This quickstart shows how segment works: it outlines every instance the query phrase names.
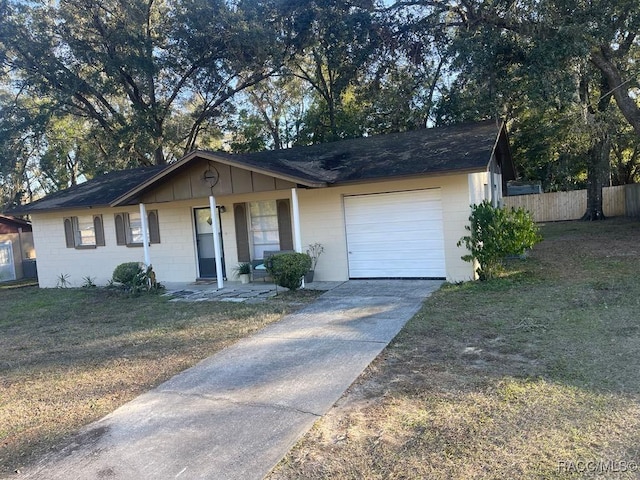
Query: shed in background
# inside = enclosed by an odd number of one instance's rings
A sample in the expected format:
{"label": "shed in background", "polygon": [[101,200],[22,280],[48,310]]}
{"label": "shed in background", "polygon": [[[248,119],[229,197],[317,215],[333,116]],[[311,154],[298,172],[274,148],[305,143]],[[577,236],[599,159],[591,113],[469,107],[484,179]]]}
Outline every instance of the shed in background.
{"label": "shed in background", "polygon": [[37,278],[36,256],[33,239],[32,228],[30,223],[19,218],[0,214],[0,282],[15,280],[19,280],[25,278]]}

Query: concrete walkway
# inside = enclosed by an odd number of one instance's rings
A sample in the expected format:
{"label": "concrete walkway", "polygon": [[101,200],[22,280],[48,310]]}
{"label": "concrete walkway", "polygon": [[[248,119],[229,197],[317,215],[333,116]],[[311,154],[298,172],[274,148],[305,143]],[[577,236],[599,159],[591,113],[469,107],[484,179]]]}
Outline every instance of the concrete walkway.
{"label": "concrete walkway", "polygon": [[36,466],[15,477],[49,480],[136,479],[262,479],[319,417],[326,413],[349,386],[418,310],[424,298],[439,287],[439,281],[390,280],[386,281],[349,281],[322,295],[316,302],[205,360],[87,427],[75,440],[61,450],[46,457]]}

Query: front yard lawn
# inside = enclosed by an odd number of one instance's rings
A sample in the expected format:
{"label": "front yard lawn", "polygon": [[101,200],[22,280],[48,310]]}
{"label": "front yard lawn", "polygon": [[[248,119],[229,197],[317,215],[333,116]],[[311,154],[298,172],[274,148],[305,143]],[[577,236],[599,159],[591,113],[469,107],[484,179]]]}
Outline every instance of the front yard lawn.
{"label": "front yard lawn", "polygon": [[543,226],[544,239],[526,261],[514,261],[507,276],[493,281],[447,285],[426,301],[422,309],[325,417],[321,419],[270,475],[270,479],[507,479],[640,478],[640,222],[626,219],[609,219],[601,223],[565,222]]}
{"label": "front yard lawn", "polygon": [[128,296],[104,289],[56,289],[42,290],[32,287],[0,290],[0,478],[20,469],[82,426],[105,415],[124,403],[235,341],[280,318],[285,314],[316,298],[318,291],[287,292],[258,305],[219,302],[173,303],[158,295]]}

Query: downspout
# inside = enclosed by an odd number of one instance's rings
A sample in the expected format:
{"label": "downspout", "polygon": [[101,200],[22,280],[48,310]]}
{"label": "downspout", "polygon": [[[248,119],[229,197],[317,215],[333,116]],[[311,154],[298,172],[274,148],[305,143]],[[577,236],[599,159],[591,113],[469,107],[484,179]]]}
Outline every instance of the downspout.
{"label": "downspout", "polygon": [[224,288],[224,277],[222,265],[222,253],[220,237],[219,218],[216,212],[216,200],[214,196],[209,196],[210,209],[210,213],[212,221],[215,258],[217,285],[218,290]]}
{"label": "downspout", "polygon": [[[294,248],[297,253],[302,253],[302,245],[301,234],[300,219],[298,198],[297,194],[297,190],[294,186],[291,191],[293,225],[294,229]],[[301,287],[304,288],[305,287],[304,278],[303,278]]]}
{"label": "downspout", "polygon": [[148,220],[145,206],[142,202],[139,205],[141,221],[141,226],[143,239],[144,261],[146,267],[151,266],[150,251],[149,243]]}

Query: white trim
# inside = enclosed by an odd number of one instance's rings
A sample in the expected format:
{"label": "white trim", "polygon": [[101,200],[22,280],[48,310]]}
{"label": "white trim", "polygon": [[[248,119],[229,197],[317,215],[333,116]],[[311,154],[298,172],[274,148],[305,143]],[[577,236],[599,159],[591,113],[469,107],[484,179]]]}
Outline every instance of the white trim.
{"label": "white trim", "polygon": [[298,253],[302,253],[302,244],[301,235],[300,218],[299,205],[297,193],[297,189],[292,187],[291,191],[292,207],[292,218],[294,230],[294,248]]}
{"label": "white trim", "polygon": [[[296,188],[292,188],[291,193],[292,219],[294,230],[294,248],[297,253],[302,253],[302,241],[301,236],[300,217],[298,197]],[[301,286],[303,288],[305,287],[304,278],[303,278]]]}
{"label": "white trim", "polygon": [[144,261],[146,267],[152,266],[151,265],[149,242],[148,221],[146,212],[146,208],[144,204],[140,202],[139,207],[140,208],[141,226],[143,239]]}
{"label": "white trim", "polygon": [[212,220],[213,234],[215,257],[217,284],[217,289],[222,289],[224,286],[224,278],[222,268],[222,252],[220,238],[220,229],[216,206],[216,200],[214,196],[209,196],[210,212]]}

